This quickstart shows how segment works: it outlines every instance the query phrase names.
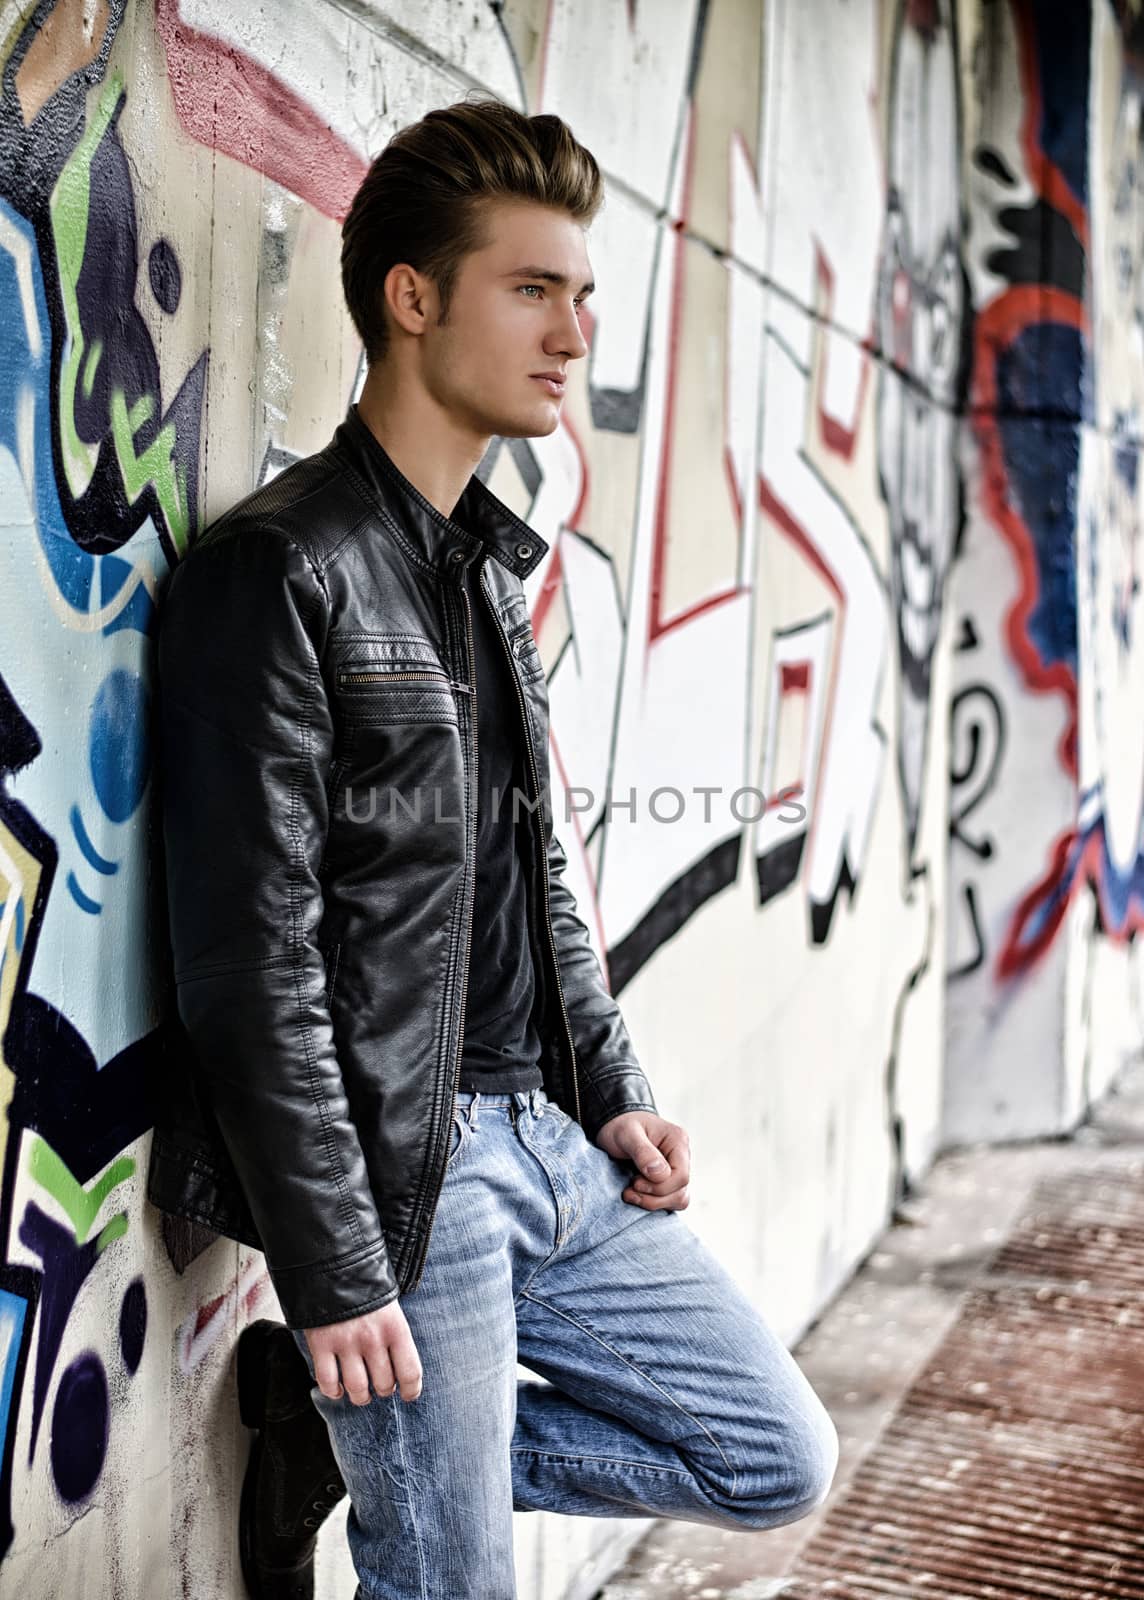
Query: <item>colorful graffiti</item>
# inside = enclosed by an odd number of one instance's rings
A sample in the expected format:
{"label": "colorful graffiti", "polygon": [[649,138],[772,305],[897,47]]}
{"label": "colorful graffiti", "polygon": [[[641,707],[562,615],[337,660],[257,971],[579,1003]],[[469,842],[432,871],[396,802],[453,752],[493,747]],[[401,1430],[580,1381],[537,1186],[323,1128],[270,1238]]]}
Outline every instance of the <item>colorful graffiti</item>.
{"label": "colorful graffiti", "polygon": [[1090,247],[1087,48],[1092,22],[1087,5],[1044,17],[1018,0],[994,9],[989,82],[976,90],[984,110],[981,140],[973,153],[970,271],[977,310],[966,456],[972,492],[957,584],[951,744],[947,1125],[953,1137],[1030,1132],[1057,1125],[1064,1112],[1059,1074],[1035,1064],[1060,1054],[1065,946],[1057,940],[1074,893],[1085,881],[1077,819],[1078,725],[1078,494],[1086,386],[1092,366],[1086,293]]}
{"label": "colorful graffiti", "polygon": [[[165,405],[156,340],[137,301],[139,245],[132,171],[117,128],[127,99],[124,81],[107,63],[124,7],[112,3],[86,30],[77,7],[60,4],[45,17],[17,15],[4,41],[0,131],[7,158],[0,169],[0,280],[7,353],[0,371],[0,498],[6,535],[0,549],[7,626],[0,668],[0,1028],[0,1099],[8,1111],[0,1202],[0,1306],[4,1329],[0,1375],[3,1459],[0,1555],[13,1543],[18,1436],[25,1442],[23,1498],[46,1471],[67,1519],[88,1503],[105,1467],[113,1395],[141,1366],[148,1321],[147,1291],[127,1239],[139,1159],[130,1152],[151,1123],[149,1080],[157,1065],[161,979],[146,936],[152,866],[147,822],[149,654],[156,588],[197,527],[200,432],[207,357],[197,359]],[[157,238],[148,252],[145,281],[159,313],[173,316],[180,299],[180,268],[170,242]]]}
{"label": "colorful graffiti", "polygon": [[[705,1140],[727,1141],[716,1076],[741,1108],[727,1165],[740,1171],[731,1235],[794,1333],[836,1287],[942,1139],[1065,1126],[1083,1103],[1061,1044],[1070,916],[1091,900],[1093,939],[1127,949],[1140,917],[1144,764],[1140,484],[1142,38],[1132,10],[1102,0],[1054,10],[1016,0],[976,9],[947,0],[776,0],[761,8],[571,0],[445,8],[284,3],[251,15],[215,0],[46,0],[0,8],[0,300],[7,330],[0,383],[0,1051],[0,1557],[14,1582],[47,1559],[63,1593],[94,1548],[107,1592],[237,1593],[226,1504],[240,1469],[222,1391],[235,1329],[274,1306],[260,1258],[145,1208],[139,1182],[170,1004],[151,802],[152,641],[162,585],[209,515],[324,442],[363,373],[337,290],[338,222],[370,157],[398,127],[478,83],[516,106],[564,115],[609,175],[609,200],[590,236],[598,305],[584,323],[592,348],[550,437],[494,441],[478,471],[550,544],[527,592],[552,702],[552,775],[571,888],[662,1098]],[[169,1496],[170,1528],[141,1572],[124,1513],[143,1494]]]}
{"label": "colorful graffiti", "polygon": [[[1072,170],[1059,167],[1052,147],[1038,146],[1028,166],[1039,189],[1023,204],[1004,154],[988,146],[978,154],[982,170],[994,179],[996,223],[1013,241],[991,251],[986,265],[1005,285],[982,309],[975,377],[976,437],[986,459],[988,509],[998,529],[1011,544],[1024,585],[1008,621],[1009,638],[1030,691],[1060,693],[1072,716],[1058,752],[1066,772],[1076,772],[1076,671],[1075,527],[1082,371],[1085,359],[1084,256],[1088,238],[1083,111],[1072,97],[1073,125],[1066,144]],[[1062,871],[1069,851],[1053,850],[1058,870],[1028,892],[995,960],[1002,978],[1031,964],[1052,940],[1067,904],[1073,870]],[[1020,7],[1013,14],[1023,72],[1038,72],[1040,58],[1065,58],[1088,34],[1087,8],[1080,7],[1068,19],[1033,31],[1030,12]],[[1045,436],[1027,424],[1051,393],[1058,426],[1051,456],[1056,481],[1046,482]],[[1043,97],[1036,79],[1024,83],[1029,118]],[[1045,128],[1060,137],[1050,106],[1042,113]],[[1045,238],[1060,242],[1060,248],[1044,249]]]}

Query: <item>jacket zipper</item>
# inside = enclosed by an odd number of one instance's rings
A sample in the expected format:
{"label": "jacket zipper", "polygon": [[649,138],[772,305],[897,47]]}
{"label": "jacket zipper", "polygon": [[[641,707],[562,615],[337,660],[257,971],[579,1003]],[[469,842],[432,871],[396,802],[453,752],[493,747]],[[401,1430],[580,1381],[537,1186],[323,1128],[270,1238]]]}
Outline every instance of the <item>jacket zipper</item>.
{"label": "jacket zipper", "polygon": [[404,673],[355,671],[343,670],[338,673],[337,684],[341,687],[356,683],[379,682],[416,681],[440,682],[467,693],[469,689],[468,685],[453,683],[445,674],[433,671]]}
{"label": "jacket zipper", "polygon": [[[465,941],[464,964],[461,985],[461,1003],[456,1054],[454,1062],[450,1112],[444,1124],[448,1130],[455,1116],[463,1046],[465,1009],[467,998],[467,980],[471,954],[473,911],[471,902]],[[477,700],[475,658],[472,636],[472,617],[467,589],[462,579],[461,594],[466,615],[466,639],[469,667],[470,684],[461,686],[471,697],[471,715],[474,753],[472,787],[475,796],[477,789],[478,743]],[[428,1226],[413,1267],[410,1289],[415,1288],[420,1281],[427,1255],[447,1163],[442,1166],[430,1206]],[[475,828],[473,864],[475,900]]]}
{"label": "jacket zipper", "polygon": [[[542,884],[546,927],[552,954],[556,991],[564,1021],[572,1070],[572,1083],[577,1122],[582,1122],[575,1049],[560,978],[558,957],[551,920],[546,851],[542,823],[536,834],[538,845],[537,868]],[[533,785],[532,801],[537,800],[539,795],[539,778],[530,736],[526,706],[521,688],[511,663],[514,652],[508,642],[495,607],[485,588],[482,568],[479,585],[489,602],[496,630],[509,657],[509,672],[518,699],[522,732],[528,755]]]}

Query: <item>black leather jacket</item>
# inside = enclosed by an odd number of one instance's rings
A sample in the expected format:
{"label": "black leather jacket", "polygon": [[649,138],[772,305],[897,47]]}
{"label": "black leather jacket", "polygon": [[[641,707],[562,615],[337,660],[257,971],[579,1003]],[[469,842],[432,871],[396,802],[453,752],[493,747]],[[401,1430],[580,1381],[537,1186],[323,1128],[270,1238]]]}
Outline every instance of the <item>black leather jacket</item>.
{"label": "black leather jacket", "polygon": [[473,475],[456,510],[480,538],[435,510],[395,466],[352,407],[328,445],[246,498],[205,532],[171,576],[162,607],[159,637],[159,781],[175,997],[148,1176],[148,1195],[156,1205],[262,1249],[289,1326],[317,1326],[364,1313],[414,1289],[422,1274],[447,1157],[461,1051],[475,875],[476,722],[470,610],[461,574],[487,544],[481,590],[497,621],[517,689],[533,801],[526,879],[547,1093],[594,1136],[606,1120],[628,1110],[657,1108],[568,887],[548,793],[548,711],[545,679],[521,583],[548,547]]}

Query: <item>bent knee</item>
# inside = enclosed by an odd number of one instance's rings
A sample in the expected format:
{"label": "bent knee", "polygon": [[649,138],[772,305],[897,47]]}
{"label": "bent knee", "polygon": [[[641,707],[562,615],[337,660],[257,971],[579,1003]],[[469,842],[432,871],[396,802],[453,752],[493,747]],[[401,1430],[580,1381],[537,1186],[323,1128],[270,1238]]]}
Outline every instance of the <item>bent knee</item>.
{"label": "bent knee", "polygon": [[788,1423],[776,1441],[773,1433],[767,1441],[764,1460],[758,1469],[742,1476],[743,1491],[726,1503],[730,1522],[742,1529],[765,1529],[796,1521],[821,1505],[827,1497],[837,1469],[839,1449],[837,1430],[822,1406]]}

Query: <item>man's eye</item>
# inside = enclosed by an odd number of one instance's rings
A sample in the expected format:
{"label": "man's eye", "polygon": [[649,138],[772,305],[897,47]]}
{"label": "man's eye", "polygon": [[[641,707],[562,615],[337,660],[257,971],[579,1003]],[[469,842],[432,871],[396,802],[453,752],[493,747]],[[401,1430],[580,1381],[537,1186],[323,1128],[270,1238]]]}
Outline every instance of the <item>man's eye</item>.
{"label": "man's eye", "polygon": [[[530,298],[537,298],[544,293],[543,286],[535,284],[526,284],[517,286],[521,292],[536,291],[536,296],[529,295]],[[583,311],[587,296],[582,298],[573,300],[573,306],[578,316]]]}

